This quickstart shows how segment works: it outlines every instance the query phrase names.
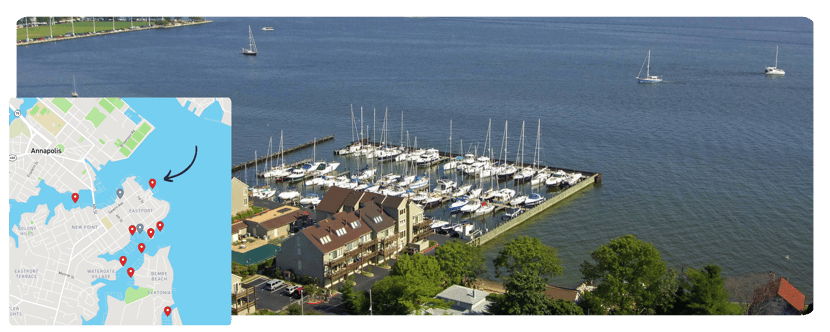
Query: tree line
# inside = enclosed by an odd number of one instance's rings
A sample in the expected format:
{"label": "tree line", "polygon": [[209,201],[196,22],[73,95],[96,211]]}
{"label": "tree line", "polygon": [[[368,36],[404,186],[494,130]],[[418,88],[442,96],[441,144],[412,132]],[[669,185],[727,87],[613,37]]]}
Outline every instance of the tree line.
{"label": "tree line", "polygon": [[[490,294],[487,299],[491,302],[486,313],[497,315],[571,315],[594,314],[651,315],[655,314],[716,315],[736,313],[734,308],[730,308],[729,296],[720,266],[711,264],[698,268],[683,269],[669,268],[653,244],[637,239],[632,235],[625,235],[600,246],[590,254],[591,260],[582,262],[580,269],[583,279],[591,283],[594,289],[581,295],[580,302],[549,298],[544,293],[550,280],[563,272],[562,262],[557,255],[557,249],[545,245],[538,239],[530,237],[518,237],[507,242],[493,261],[496,276],[504,280],[505,294]],[[430,308],[445,309],[452,305],[434,297],[452,284],[471,287],[488,272],[481,249],[454,239],[437,248],[434,256],[416,254],[412,256],[401,255],[388,276],[374,284],[371,289],[371,309],[373,314],[391,315],[424,314]],[[349,314],[370,314],[370,291],[355,291],[353,283],[347,281],[340,287],[345,309]]]}

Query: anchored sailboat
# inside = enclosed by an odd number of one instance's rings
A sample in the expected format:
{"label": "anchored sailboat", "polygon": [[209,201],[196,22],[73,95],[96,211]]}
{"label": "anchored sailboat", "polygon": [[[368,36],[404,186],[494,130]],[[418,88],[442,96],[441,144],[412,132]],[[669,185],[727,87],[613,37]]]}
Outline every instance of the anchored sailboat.
{"label": "anchored sailboat", "polygon": [[75,80],[74,74],[73,76],[73,91],[71,92],[71,96],[74,97],[78,97],[79,95],[78,96]]}
{"label": "anchored sailboat", "polygon": [[765,72],[766,75],[785,75],[785,71],[782,69],[777,68],[778,50],[778,46],[776,46],[776,55],[775,66],[771,67],[766,67]]}
{"label": "anchored sailboat", "polygon": [[249,27],[249,48],[247,49],[243,48],[241,53],[244,55],[256,56],[257,54],[257,50],[255,42],[250,26]]}
{"label": "anchored sailboat", "polygon": [[645,77],[640,77],[640,75],[642,71],[642,65],[640,71],[638,74],[637,79],[639,83],[659,83],[663,81],[662,76],[651,76],[650,73],[650,51],[649,49],[647,57],[645,62],[644,60],[644,64],[646,64],[647,74]]}

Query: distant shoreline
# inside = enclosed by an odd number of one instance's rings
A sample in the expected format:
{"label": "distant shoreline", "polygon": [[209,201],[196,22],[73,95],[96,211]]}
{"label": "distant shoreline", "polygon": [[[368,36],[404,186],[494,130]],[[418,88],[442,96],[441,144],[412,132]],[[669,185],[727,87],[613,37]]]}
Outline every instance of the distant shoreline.
{"label": "distant shoreline", "polygon": [[34,40],[26,42],[19,42],[15,44],[18,46],[26,46],[36,44],[46,43],[59,41],[70,40],[81,38],[90,37],[104,36],[119,33],[139,31],[154,29],[163,29],[196,25],[208,23],[213,23],[209,20],[185,23],[179,23],[168,25],[156,25],[149,27],[143,27],[131,29],[123,29],[103,31],[92,34],[77,35],[68,37],[64,36],[59,37],[57,36],[50,38],[46,38],[39,40]]}

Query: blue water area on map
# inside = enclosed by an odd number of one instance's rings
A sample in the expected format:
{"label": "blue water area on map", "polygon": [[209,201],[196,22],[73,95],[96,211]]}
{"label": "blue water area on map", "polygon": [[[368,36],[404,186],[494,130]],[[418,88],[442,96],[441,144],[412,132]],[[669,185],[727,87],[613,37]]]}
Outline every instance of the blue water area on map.
{"label": "blue water area on map", "polygon": [[137,124],[141,123],[142,119],[133,109],[130,109],[126,111],[125,114],[130,120],[136,124]]}
{"label": "blue water area on map", "polygon": [[210,106],[203,110],[201,117],[207,119],[218,121],[221,121],[223,115],[223,111],[221,107],[217,101],[210,105]]}
{"label": "blue water area on map", "polygon": [[[168,202],[170,207],[163,230],[156,232],[152,240],[145,235],[134,236],[127,247],[115,253],[99,256],[110,261],[126,255],[136,272],[141,268],[137,245],[141,240],[146,246],[145,253],[155,255],[159,249],[170,246],[169,260],[173,270],[173,299],[183,322],[190,324],[230,324],[230,316],[227,310],[225,289],[228,281],[229,265],[209,262],[229,262],[231,257],[227,247],[203,244],[224,242],[230,224],[220,217],[230,210],[230,192],[226,174],[230,159],[231,127],[221,123],[202,119],[182,108],[175,99],[131,99],[123,99],[156,128],[126,160],[109,163],[97,172],[96,188],[102,200],[111,199],[112,194],[128,177],[135,176],[135,180],[145,190],[150,189],[148,181],[154,178],[158,182],[153,190],[154,198]],[[126,275],[126,266],[118,271],[116,280],[97,280],[104,285],[98,293],[99,313],[83,324],[104,324],[107,312],[106,295],[111,294],[123,294],[128,287],[134,285],[134,281]],[[185,173],[167,182],[162,179],[170,171],[176,175],[192,162],[196,145],[199,152],[192,167]],[[115,225],[126,230],[129,225]],[[144,228],[155,228],[154,222]],[[163,314],[163,306],[158,311]]]}
{"label": "blue water area on map", "polygon": [[[162,310],[161,317],[162,326],[163,325],[173,325],[172,322],[172,316],[168,316]],[[172,315],[172,311],[176,309],[177,307],[176,305],[172,305],[170,306],[171,310],[171,315]]]}
{"label": "blue water area on map", "polygon": [[[21,104],[20,109],[21,113],[21,117],[25,117],[26,115],[26,110],[32,107],[37,101],[37,99],[33,98],[25,98],[23,104]],[[9,110],[9,125],[14,119],[18,118],[14,115],[14,112],[10,107]]]}
{"label": "blue water area on map", "polygon": [[20,223],[21,219],[12,219],[12,216],[18,217],[25,213],[34,213],[40,205],[46,205],[50,212],[46,220],[46,226],[51,218],[54,217],[57,205],[63,204],[63,208],[69,210],[77,208],[84,208],[92,206],[92,195],[90,190],[81,190],[78,192],[79,196],[78,202],[74,203],[71,198],[72,193],[69,192],[61,193],[54,188],[41,181],[38,186],[40,190],[38,194],[29,198],[25,203],[10,199],[9,200],[10,207],[9,234],[15,241],[15,247],[19,247],[18,241],[18,236],[13,230],[14,226]]}

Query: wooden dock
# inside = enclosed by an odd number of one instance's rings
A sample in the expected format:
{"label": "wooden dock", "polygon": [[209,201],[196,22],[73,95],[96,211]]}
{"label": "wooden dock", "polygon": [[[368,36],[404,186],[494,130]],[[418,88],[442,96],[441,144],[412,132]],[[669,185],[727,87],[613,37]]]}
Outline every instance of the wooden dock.
{"label": "wooden dock", "polygon": [[[254,167],[255,165],[262,164],[267,160],[271,158],[279,157],[280,152],[277,152],[270,155],[266,155],[250,161],[242,163],[232,166],[232,173],[236,173],[244,170],[246,166],[250,167]],[[316,143],[328,141],[334,139],[334,135],[330,135],[317,140],[306,143],[287,149],[286,149],[281,153],[284,155],[301,150],[306,148],[311,147]],[[297,162],[303,164],[305,161],[301,162]],[[298,164],[295,163],[291,165]]]}

